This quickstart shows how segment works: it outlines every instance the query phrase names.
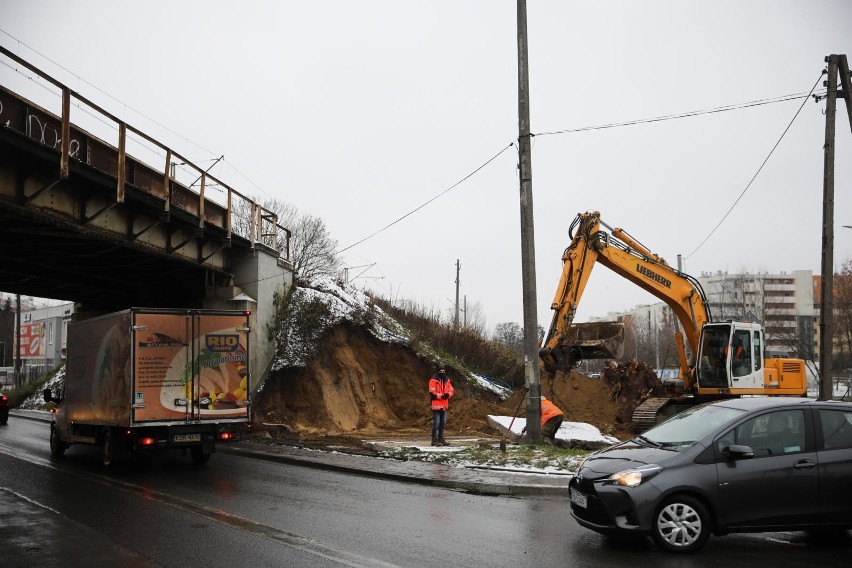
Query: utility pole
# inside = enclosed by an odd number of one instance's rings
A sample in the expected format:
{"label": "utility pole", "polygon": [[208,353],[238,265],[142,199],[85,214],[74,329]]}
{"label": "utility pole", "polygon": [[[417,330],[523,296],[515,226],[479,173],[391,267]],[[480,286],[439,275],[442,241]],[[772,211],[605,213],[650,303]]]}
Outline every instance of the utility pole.
{"label": "utility pole", "polygon": [[460,270],[460,263],[458,258],[456,265],[455,296],[455,304],[454,327],[455,331],[459,331],[459,312],[460,308],[459,304]]}
{"label": "utility pole", "polygon": [[518,0],[517,5],[519,137],[519,167],[521,222],[521,247],[524,325],[524,357],[525,381],[528,389],[526,414],[527,438],[530,444],[537,445],[541,443],[540,417],[541,413],[541,393],[539,359],[539,340],[538,336],[534,233],[531,156],[531,142],[529,96],[529,78],[526,0]]}
{"label": "utility pole", "polygon": [[[823,83],[827,88],[825,116],[826,120],[824,154],[823,215],[822,254],[820,296],[820,400],[830,400],[833,396],[832,358],[833,342],[833,318],[834,314],[833,287],[834,187],[836,103],[837,96],[845,100],[850,126],[852,130],[852,95],[849,66],[845,54],[831,54],[824,59],[827,64],[827,80]],[[837,91],[838,74],[843,90]]]}
{"label": "utility pole", "polygon": [[827,74],[828,78],[823,84],[827,87],[824,157],[822,246],[821,272],[820,343],[820,400],[828,400],[832,398],[833,392],[832,366],[833,326],[833,252],[834,208],[834,159],[835,129],[838,64],[838,55],[829,55],[825,60],[828,64]]}
{"label": "utility pole", "polygon": [[21,369],[22,365],[21,356],[21,296],[19,292],[16,295],[17,310],[16,308],[16,328],[17,338],[15,346],[14,365],[14,380],[15,388],[20,388],[22,385]]}

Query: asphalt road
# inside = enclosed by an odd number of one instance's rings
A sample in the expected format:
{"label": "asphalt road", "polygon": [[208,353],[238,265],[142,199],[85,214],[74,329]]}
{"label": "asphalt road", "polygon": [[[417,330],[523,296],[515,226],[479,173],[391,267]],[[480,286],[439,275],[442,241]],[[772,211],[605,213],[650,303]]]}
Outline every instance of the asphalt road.
{"label": "asphalt road", "polygon": [[0,562],[2,566],[174,567],[349,566],[512,566],[634,567],[639,562],[653,562],[656,567],[708,566],[747,567],[769,563],[777,567],[848,566],[852,546],[847,537],[827,543],[813,543],[800,532],[715,537],[699,554],[685,558],[660,552],[647,540],[608,539],[580,528],[571,518],[565,498],[479,496],[453,490],[345,474],[218,453],[202,468],[176,453],[128,462],[105,471],[96,449],[74,446],[59,460],[48,456],[48,424],[14,417],[0,432]]}

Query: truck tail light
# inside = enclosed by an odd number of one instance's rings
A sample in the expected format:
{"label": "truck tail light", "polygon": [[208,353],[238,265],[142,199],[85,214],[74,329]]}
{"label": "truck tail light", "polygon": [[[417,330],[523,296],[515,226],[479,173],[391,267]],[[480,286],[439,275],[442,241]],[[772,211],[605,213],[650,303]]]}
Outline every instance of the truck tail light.
{"label": "truck tail light", "polygon": [[220,432],[218,436],[220,440],[231,440],[236,438],[238,434],[231,432]]}
{"label": "truck tail light", "polygon": [[138,444],[142,446],[148,446],[156,444],[157,441],[156,438],[150,437],[146,437],[138,439]]}

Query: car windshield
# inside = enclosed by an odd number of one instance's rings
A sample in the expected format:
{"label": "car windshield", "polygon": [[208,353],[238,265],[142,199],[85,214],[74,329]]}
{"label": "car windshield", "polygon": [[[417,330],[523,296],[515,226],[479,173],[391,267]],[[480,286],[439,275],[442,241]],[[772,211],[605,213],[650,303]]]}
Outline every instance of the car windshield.
{"label": "car windshield", "polygon": [[686,447],[691,446],[722,425],[730,423],[742,415],[745,411],[718,405],[706,405],[691,408],[680,413],[665,422],[654,427],[642,434],[641,441],[662,447]]}

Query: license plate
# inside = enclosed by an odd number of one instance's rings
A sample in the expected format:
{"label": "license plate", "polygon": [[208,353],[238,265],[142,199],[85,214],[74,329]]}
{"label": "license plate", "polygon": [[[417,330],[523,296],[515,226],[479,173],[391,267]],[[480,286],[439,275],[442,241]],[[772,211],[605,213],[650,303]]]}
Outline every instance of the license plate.
{"label": "license plate", "polygon": [[174,435],[173,440],[175,442],[201,442],[201,433],[193,433],[191,434],[180,434]]}
{"label": "license plate", "polygon": [[587,508],[587,496],[583,493],[574,489],[570,489],[570,501],[574,504],[582,508]]}

